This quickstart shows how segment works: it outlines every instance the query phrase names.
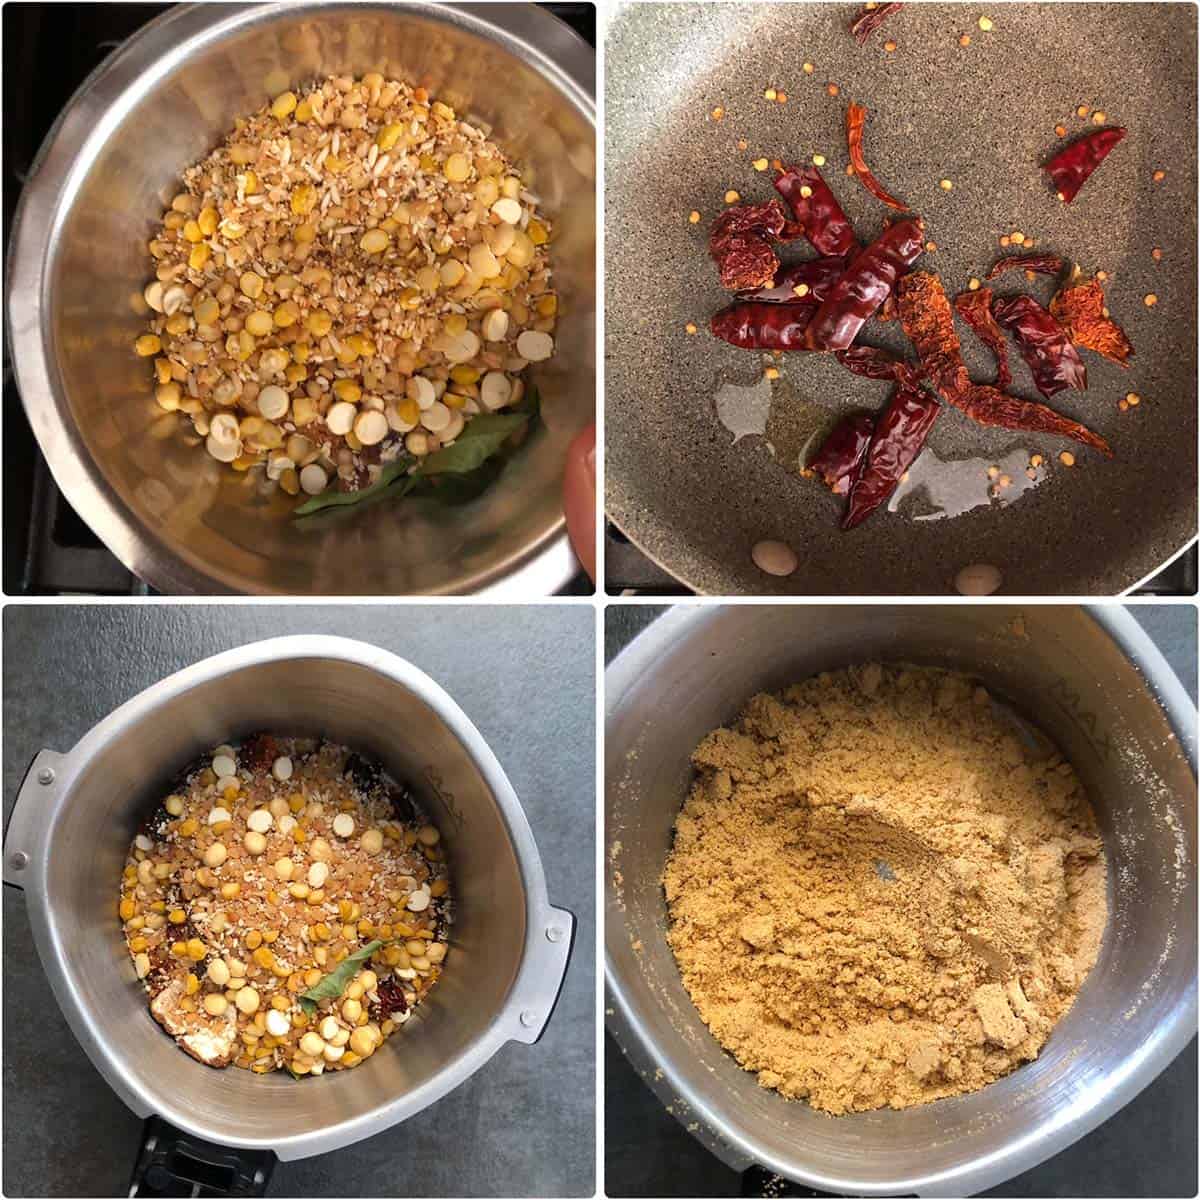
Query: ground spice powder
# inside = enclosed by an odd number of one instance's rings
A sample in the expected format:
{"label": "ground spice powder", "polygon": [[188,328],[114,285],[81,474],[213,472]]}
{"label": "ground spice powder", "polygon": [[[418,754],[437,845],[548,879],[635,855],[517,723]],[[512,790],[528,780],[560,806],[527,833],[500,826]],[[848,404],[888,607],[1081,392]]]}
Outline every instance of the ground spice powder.
{"label": "ground spice powder", "polygon": [[1107,916],[1105,857],[1093,813],[1072,766],[1046,743],[1038,743],[974,680],[938,669],[868,665],[813,677],[777,696],[758,694],[731,726],[710,733],[692,755],[698,776],[679,817],[663,880],[670,913],[669,939],[689,993],[712,1034],[765,1086],[834,1114],[885,1107],[902,1108],[976,1090],[1036,1056],[1096,960]]}

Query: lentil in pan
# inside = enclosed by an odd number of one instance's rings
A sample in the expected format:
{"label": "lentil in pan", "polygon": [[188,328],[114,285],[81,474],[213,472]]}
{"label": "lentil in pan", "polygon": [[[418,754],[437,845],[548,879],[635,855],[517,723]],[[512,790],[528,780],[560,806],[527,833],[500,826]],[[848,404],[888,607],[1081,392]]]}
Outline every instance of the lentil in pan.
{"label": "lentil in pan", "polygon": [[298,1076],[353,1067],[371,1055],[413,1012],[443,971],[449,915],[447,870],[438,830],[422,818],[409,792],[361,756],[333,743],[258,735],[236,747],[225,744],[184,773],[134,838],[122,879],[119,913],[137,976],[147,991],[152,1015],[189,1055],[212,1067],[235,1065],[261,1074],[283,1068]]}
{"label": "lentil in pan", "polygon": [[360,80],[333,76],[298,94],[287,91],[237,126],[205,160],[189,168],[149,247],[156,277],[144,288],[150,327],[134,342],[137,355],[154,359],[157,404],[188,419],[180,430],[237,471],[264,469],[267,482],[290,495],[356,492],[379,482],[384,470],[415,471],[426,457],[455,442],[475,416],[518,406],[525,392],[524,368],[551,357],[558,300],[550,285],[550,222],[538,211],[538,198],[489,134],[425,91],[371,72]]}

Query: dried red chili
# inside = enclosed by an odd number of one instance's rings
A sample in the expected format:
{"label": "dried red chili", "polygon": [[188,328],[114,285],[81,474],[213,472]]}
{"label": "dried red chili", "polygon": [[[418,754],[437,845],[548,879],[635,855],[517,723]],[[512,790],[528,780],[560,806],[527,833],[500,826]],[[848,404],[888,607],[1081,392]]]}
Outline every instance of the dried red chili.
{"label": "dried red chili", "polygon": [[973,385],[961,393],[946,399],[980,425],[1001,427],[1013,430],[1043,433],[1066,437],[1098,450],[1110,458],[1114,455],[1106,440],[1083,425],[1067,418],[1042,404],[1017,398],[986,385]]}
{"label": "dried red chili", "polygon": [[863,107],[853,102],[848,106],[846,118],[848,147],[850,159],[856,174],[870,193],[883,203],[899,211],[907,211],[908,207],[905,203],[895,198],[880,184],[866,164],[862,148],[862,142],[867,110]]}
{"label": "dried red chili", "polygon": [[991,288],[982,287],[977,290],[963,292],[955,297],[954,306],[959,315],[992,352],[997,362],[996,386],[1001,389],[1007,388],[1012,380],[1007,351],[1007,344],[1003,333],[992,314],[991,308],[993,296]]}
{"label": "dried red chili", "polygon": [[865,457],[875,426],[875,417],[868,413],[854,413],[838,422],[808,464],[809,469],[818,474],[834,494],[844,495],[848,493]]}
{"label": "dried red chili", "polygon": [[951,310],[940,281],[935,275],[922,272],[905,277],[900,286],[900,313],[906,334],[913,340],[926,373],[942,398],[980,424],[1024,431],[1048,433],[1070,438],[1100,450],[1108,456],[1112,453],[1106,441],[1086,427],[1061,415],[1044,405],[1011,396],[992,386],[972,384],[964,366]]}
{"label": "dried red chili", "polygon": [[787,215],[778,200],[771,200],[760,204],[735,206],[721,213],[712,227],[709,244],[710,254],[720,269],[722,286],[733,290],[770,285],[780,264],[770,242],[783,232]]}
{"label": "dried red chili", "polygon": [[835,356],[839,362],[854,374],[867,378],[905,383],[916,387],[924,376],[920,367],[898,358],[881,348],[859,345],[836,352]]}
{"label": "dried red chili", "polygon": [[1053,254],[1033,254],[1022,256],[1007,256],[999,259],[989,270],[985,278],[993,280],[1008,271],[1020,269],[1048,275],[1057,275],[1063,270],[1064,260]]}
{"label": "dried red chili", "polygon": [[950,305],[939,277],[929,272],[914,272],[901,279],[898,289],[900,316],[905,333],[915,345],[922,368],[938,392],[947,400],[952,395],[966,390],[970,385],[970,380],[964,363]]}
{"label": "dried red chili", "polygon": [[1050,174],[1059,199],[1066,203],[1070,203],[1093,172],[1112,150],[1125,137],[1126,129],[1118,127],[1109,127],[1090,132],[1073,142],[1045,164],[1044,169]]}
{"label": "dried red chili", "polygon": [[886,500],[916,458],[941,410],[938,401],[922,389],[901,383],[897,387],[886,410],[876,424],[862,469],[850,488],[847,508],[841,527],[848,530],[858,525]]}
{"label": "dried red chili", "polygon": [[864,45],[872,32],[876,29],[890,16],[903,8],[903,3],[896,2],[881,5],[875,8],[866,8],[857,16],[850,26],[850,31],[859,45]]}
{"label": "dried red chili", "polygon": [[1086,283],[1063,289],[1051,301],[1050,312],[1060,323],[1075,344],[1098,353],[1122,366],[1128,367],[1128,360],[1135,353],[1132,344],[1120,326],[1104,313],[1105,299],[1102,286],[1094,279]]}
{"label": "dried red chili", "polygon": [[758,302],[746,301],[734,303],[713,316],[711,320],[711,331],[717,338],[744,349],[781,350],[806,350],[805,333],[808,325],[819,306],[816,301],[798,300],[792,303]]}
{"label": "dried red chili", "polygon": [[830,351],[847,349],[854,341],[863,325],[885,301],[900,277],[923,251],[923,224],[919,218],[907,218],[888,228],[870,245],[856,255],[812,318],[807,330],[807,347],[813,350]]}
{"label": "dried red chili", "polygon": [[819,254],[827,256],[845,256],[857,250],[858,246],[851,224],[819,170],[812,165],[803,167],[791,166],[774,180],[776,189],[788,204],[798,225]]}
{"label": "dried red chili", "polygon": [[[815,305],[824,299],[846,269],[846,259],[836,256],[827,256],[805,261],[783,269],[776,274],[773,286],[754,289],[739,293],[738,300],[770,303],[794,303],[801,299],[808,300]],[[796,290],[799,286],[806,289],[804,296],[798,296]]]}
{"label": "dried red chili", "polygon": [[992,312],[997,322],[1012,334],[1022,355],[1029,367],[1038,390],[1048,398],[1066,388],[1087,389],[1086,368],[1065,330],[1043,306],[1029,296],[1015,295],[996,299],[992,305]]}

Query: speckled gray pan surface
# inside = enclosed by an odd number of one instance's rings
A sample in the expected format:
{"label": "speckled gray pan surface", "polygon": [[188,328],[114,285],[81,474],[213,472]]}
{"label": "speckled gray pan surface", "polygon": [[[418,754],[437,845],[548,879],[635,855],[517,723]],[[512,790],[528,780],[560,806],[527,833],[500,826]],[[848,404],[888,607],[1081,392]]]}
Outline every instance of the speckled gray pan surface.
{"label": "speckled gray pan surface", "polygon": [[[1002,569],[1007,594],[1115,594],[1134,585],[1196,537],[1196,9],[1184,4],[923,4],[908,4],[860,48],[846,30],[858,7],[846,4],[635,4],[619,11],[609,29],[606,62],[606,497],[609,516],[651,557],[695,589],[706,593],[946,594],[960,566],[984,561]],[[850,534],[838,530],[841,501],[797,470],[805,444],[842,412],[885,405],[888,385],[853,377],[827,355],[784,354],[778,381],[764,381],[765,356],[731,347],[708,334],[708,318],[728,301],[707,254],[707,230],[729,188],[754,201],[773,196],[772,173],[753,170],[756,157],[802,162],[823,153],[826,176],[862,240],[876,236],[887,213],[846,170],[844,111],[850,99],[867,106],[866,159],[882,182],[921,214],[936,247],[916,267],[939,272],[951,297],[1000,256],[999,236],[1017,229],[1090,272],[1105,270],[1108,304],[1137,349],[1129,371],[1085,351],[1090,389],[1058,393],[1052,406],[1104,434],[1116,451],[1113,461],[1060,439],[981,428],[950,409],[941,415],[901,497]],[[1060,144],[1056,123],[1075,136],[1094,126],[1074,114],[1082,103],[1129,132],[1069,207],[1058,202],[1040,166]],[[784,540],[799,554],[800,567],[784,580],[760,573],[749,554],[759,539]],[[973,379],[992,382],[994,360],[960,322],[958,331]],[[1028,291],[1048,303],[1054,281],[1015,272],[996,282],[998,293]],[[908,349],[897,324],[872,321],[861,340]],[[1010,345],[1017,395],[1040,400],[1025,365]],[[1014,481],[1000,499],[989,499],[987,468],[995,464]],[[1035,452],[1048,459],[1035,483],[1024,470]],[[1118,401],[1132,390],[1142,403],[1122,413]],[[768,86],[788,94],[784,104],[763,99]],[[1071,469],[1056,458],[1066,448],[1078,459]],[[784,262],[812,252],[785,246]]]}

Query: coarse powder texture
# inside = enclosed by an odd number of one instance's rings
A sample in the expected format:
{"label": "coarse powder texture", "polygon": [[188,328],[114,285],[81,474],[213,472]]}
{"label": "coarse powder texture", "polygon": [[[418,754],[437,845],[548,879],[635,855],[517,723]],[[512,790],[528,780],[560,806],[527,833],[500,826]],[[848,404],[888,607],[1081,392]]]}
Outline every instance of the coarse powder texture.
{"label": "coarse powder texture", "polygon": [[902,1108],[979,1089],[1036,1056],[1096,961],[1107,916],[1105,856],[1091,807],[1071,766],[1047,744],[1035,745],[975,681],[943,670],[871,664],[814,677],[781,694],[754,696],[733,726],[709,733],[692,755],[698,776],[679,816],[663,880],[669,908],[669,937],[686,987],[710,1031],[762,1085],[834,1114],[885,1107]]}

